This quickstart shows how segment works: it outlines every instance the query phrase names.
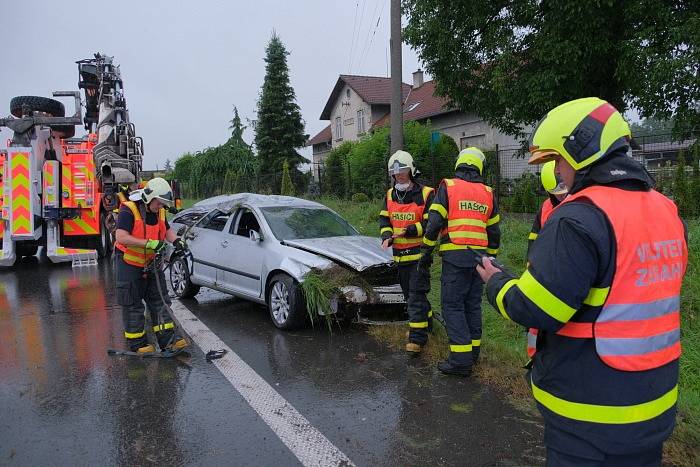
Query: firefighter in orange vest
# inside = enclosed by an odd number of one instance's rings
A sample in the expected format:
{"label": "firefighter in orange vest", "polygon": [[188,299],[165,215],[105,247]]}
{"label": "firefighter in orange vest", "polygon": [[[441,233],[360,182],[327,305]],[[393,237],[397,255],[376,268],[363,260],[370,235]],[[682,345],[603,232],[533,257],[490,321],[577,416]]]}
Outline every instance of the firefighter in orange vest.
{"label": "firefighter in orange vest", "polygon": [[[121,306],[127,344],[131,350],[140,353],[151,353],[156,351],[155,347],[147,342],[143,301],[148,308],[160,349],[179,351],[187,345],[185,339],[174,333],[174,326],[167,313],[161,313],[164,303],[157,286],[155,274],[160,274],[161,285],[165,286],[165,278],[162,271],[144,273],[144,269],[152,260],[156,252],[164,248],[166,241],[173,243],[176,249],[184,249],[183,243],[169,226],[166,217],[166,208],[172,204],[173,196],[168,182],[161,178],[153,178],[140,190],[140,201],[127,201],[121,205],[117,221],[116,240],[116,287],[117,301]],[[139,192],[134,192],[131,196],[133,200]],[[164,321],[159,324],[159,313]]]}
{"label": "firefighter in orange vest", "polygon": [[496,255],[500,244],[499,214],[495,198],[491,188],[484,183],[483,175],[484,155],[477,147],[469,147],[459,153],[455,166],[455,178],[442,180],[430,210],[424,237],[420,267],[427,270],[432,261],[432,251],[437,245],[440,234],[439,250],[442,257],[441,291],[442,313],[449,339],[450,353],[448,359],[437,366],[442,373],[460,376],[470,376],[473,364],[479,359],[482,331],[481,300],[483,285],[475,269],[482,254]]}
{"label": "firefighter in orange vest", "polygon": [[383,249],[392,246],[394,261],[398,264],[399,280],[407,306],[409,317],[409,330],[406,351],[412,354],[417,354],[427,342],[428,333],[432,326],[432,311],[427,296],[430,289],[429,275],[420,275],[416,266],[420,257],[420,249],[428,208],[432,202],[434,195],[433,188],[422,185],[415,180],[417,172],[412,156],[408,152],[399,150],[392,155],[388,162],[389,175],[394,179],[394,187],[388,190],[384,202],[384,208],[380,213],[379,223]]}
{"label": "firefighter in orange vest", "polygon": [[[555,207],[559,205],[567,196],[568,190],[565,184],[557,176],[555,172],[555,161],[549,161],[542,165],[540,176],[542,186],[548,194],[548,198],[545,200],[536,214],[531,231],[528,237],[528,252],[543,226]],[[533,357],[536,350],[536,344],[537,328],[529,328],[527,334],[527,354],[530,359]],[[531,360],[527,364],[525,368],[530,368]]]}
{"label": "firefighter in orange vest", "polygon": [[478,271],[487,285],[487,298],[504,317],[525,326],[538,328],[537,349],[530,375],[532,393],[545,420],[545,442],[549,465],[661,465],[662,445],[674,429],[678,388],[680,345],[680,291],[688,260],[686,230],[673,202],[653,189],[654,181],[640,164],[627,155],[631,137],[629,125],[612,105],[598,98],[582,98],[562,104],[550,111],[534,130],[530,146],[530,163],[537,164],[555,159],[557,172],[569,189],[569,196],[552,212],[528,254],[529,266],[520,277],[510,277],[485,259]]}

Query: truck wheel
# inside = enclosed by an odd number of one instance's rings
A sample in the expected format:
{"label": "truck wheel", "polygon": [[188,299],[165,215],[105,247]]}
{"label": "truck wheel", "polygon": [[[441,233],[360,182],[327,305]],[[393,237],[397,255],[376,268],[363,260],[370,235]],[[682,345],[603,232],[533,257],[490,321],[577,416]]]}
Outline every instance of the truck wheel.
{"label": "truck wheel", "polygon": [[179,298],[193,298],[200,290],[200,286],[196,285],[191,282],[188,262],[183,256],[177,256],[172,262],[170,270],[170,280],[172,289]]}
{"label": "truck wheel", "polygon": [[308,316],[305,303],[302,292],[298,285],[293,278],[285,274],[276,274],[270,282],[267,297],[267,301],[268,309],[274,325],[281,329],[289,330],[299,328],[306,324]]}
{"label": "truck wheel", "polygon": [[11,99],[10,106],[10,111],[12,115],[18,118],[22,118],[22,112],[23,106],[28,107],[30,111],[38,111],[47,113],[54,117],[65,117],[65,108],[63,104],[56,100],[38,96],[18,96]]}
{"label": "truck wheel", "polygon": [[35,243],[17,243],[16,246],[16,254],[17,258],[28,256],[36,256],[38,249],[38,245]]}
{"label": "truck wheel", "polygon": [[100,227],[100,231],[99,240],[95,248],[97,252],[99,258],[103,258],[108,257],[112,254],[113,250],[114,240],[113,242],[112,234],[106,225],[106,216],[104,212],[101,214]]}
{"label": "truck wheel", "polygon": [[75,134],[75,125],[52,125],[51,130],[59,134],[60,139],[65,139],[73,137]]}

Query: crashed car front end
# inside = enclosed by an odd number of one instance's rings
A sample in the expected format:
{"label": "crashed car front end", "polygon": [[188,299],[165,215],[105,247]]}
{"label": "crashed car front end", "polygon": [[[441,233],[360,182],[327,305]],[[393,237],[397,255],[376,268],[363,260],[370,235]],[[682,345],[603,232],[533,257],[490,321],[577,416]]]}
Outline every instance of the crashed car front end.
{"label": "crashed car front end", "polygon": [[338,238],[286,241],[285,245],[325,258],[328,262],[323,266],[309,269],[299,281],[303,283],[312,278],[311,283],[316,284],[327,292],[332,289],[328,307],[319,307],[318,314],[334,313],[366,316],[385,312],[402,315],[406,303],[398,279],[397,266],[389,253],[381,249],[378,238],[357,236]]}

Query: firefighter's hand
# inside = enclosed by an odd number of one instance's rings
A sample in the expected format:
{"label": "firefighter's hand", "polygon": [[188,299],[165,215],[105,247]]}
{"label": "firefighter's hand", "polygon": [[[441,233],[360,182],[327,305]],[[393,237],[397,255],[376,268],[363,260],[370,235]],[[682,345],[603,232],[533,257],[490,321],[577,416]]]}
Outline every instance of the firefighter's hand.
{"label": "firefighter's hand", "polygon": [[154,252],[158,252],[165,247],[166,243],[164,241],[160,240],[149,239],[146,243],[145,247],[154,251]]}
{"label": "firefighter's hand", "polygon": [[421,269],[425,270],[429,270],[431,265],[432,265],[433,259],[432,254],[430,254],[426,252],[424,252],[421,257],[418,263],[418,268],[420,272]]}
{"label": "firefighter's hand", "polygon": [[392,243],[392,237],[389,237],[384,240],[383,241],[381,246],[385,251]]}
{"label": "firefighter's hand", "polygon": [[494,265],[489,257],[483,257],[481,260],[481,264],[477,265],[476,269],[482,279],[484,283],[487,283],[493,275],[502,271]]}
{"label": "firefighter's hand", "polygon": [[172,243],[175,249],[175,252],[183,252],[187,250],[187,248],[183,241],[179,238],[176,238]]}

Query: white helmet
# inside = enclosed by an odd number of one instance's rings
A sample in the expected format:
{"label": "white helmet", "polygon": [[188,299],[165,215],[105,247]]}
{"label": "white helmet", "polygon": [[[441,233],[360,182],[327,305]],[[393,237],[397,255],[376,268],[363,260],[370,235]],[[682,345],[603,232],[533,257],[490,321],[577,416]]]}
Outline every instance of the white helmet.
{"label": "white helmet", "polygon": [[402,150],[397,150],[390,158],[388,162],[388,169],[390,177],[399,173],[403,170],[410,169],[412,176],[415,176],[417,171],[415,165],[414,167],[413,159],[410,153]]}
{"label": "white helmet", "polygon": [[142,189],[141,200],[148,205],[153,199],[157,199],[168,206],[173,206],[174,200],[172,190],[169,183],[165,179],[158,177],[159,178],[154,178],[147,182],[146,186]]}

